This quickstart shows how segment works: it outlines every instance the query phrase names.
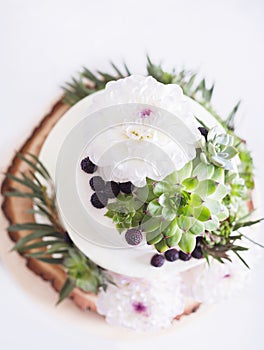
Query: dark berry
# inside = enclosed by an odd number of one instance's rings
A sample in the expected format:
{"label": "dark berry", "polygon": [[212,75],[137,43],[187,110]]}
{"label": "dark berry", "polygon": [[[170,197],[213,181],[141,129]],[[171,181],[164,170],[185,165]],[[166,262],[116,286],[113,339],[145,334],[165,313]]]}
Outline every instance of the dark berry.
{"label": "dark berry", "polygon": [[202,250],[200,246],[196,246],[192,253],[191,254],[193,258],[199,259],[203,258],[203,255]]}
{"label": "dark berry", "polygon": [[185,261],[187,261],[191,259],[191,254],[183,253],[185,252],[181,251],[179,253],[179,259]]}
{"label": "dark berry", "polygon": [[200,130],[201,135],[205,137],[206,142],[207,141],[208,129],[204,127],[198,127],[199,132]]}
{"label": "dark berry", "polygon": [[88,158],[90,157],[85,157],[87,158],[82,159],[81,164],[81,169],[85,172],[91,174],[95,172],[97,168],[97,166]]}
{"label": "dark berry", "polygon": [[123,182],[125,183],[121,183],[119,184],[120,190],[121,191],[126,194],[130,194],[132,191],[134,187],[132,183],[130,182]]}
{"label": "dark berry", "polygon": [[164,264],[165,260],[164,256],[160,254],[156,254],[152,257],[151,261],[151,265],[155,267],[160,267]]}
{"label": "dark berry", "polygon": [[65,231],[63,237],[64,238],[64,242],[70,245],[73,245],[73,242],[67,231]]}
{"label": "dark berry", "polygon": [[200,245],[202,242],[203,241],[203,237],[202,236],[198,236],[196,239],[196,245]]}
{"label": "dark berry", "polygon": [[100,192],[98,193],[94,193],[91,197],[91,202],[94,207],[99,209],[104,208],[107,204],[108,200],[104,193]]}
{"label": "dark berry", "polygon": [[113,181],[110,182],[107,182],[105,185],[104,191],[105,195],[109,198],[116,198],[120,191],[119,184]]}
{"label": "dark berry", "polygon": [[171,261],[171,262],[175,261],[179,259],[179,254],[178,250],[174,249],[170,249],[166,251],[164,255],[165,255],[166,260]]}
{"label": "dark berry", "polygon": [[91,187],[94,191],[100,191],[104,190],[105,184],[104,180],[99,176],[95,176],[91,178],[89,182]]}
{"label": "dark berry", "polygon": [[128,244],[134,246],[140,244],[143,238],[141,231],[141,230],[134,228],[127,230],[126,235],[125,233],[125,238]]}

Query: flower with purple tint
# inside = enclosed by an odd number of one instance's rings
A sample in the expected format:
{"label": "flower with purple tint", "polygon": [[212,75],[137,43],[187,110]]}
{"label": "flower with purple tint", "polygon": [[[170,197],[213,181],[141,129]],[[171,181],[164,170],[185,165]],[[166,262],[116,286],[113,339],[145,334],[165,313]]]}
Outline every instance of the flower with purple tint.
{"label": "flower with purple tint", "polygon": [[170,326],[174,318],[183,312],[184,308],[183,296],[181,292],[182,284],[180,277],[177,273],[169,280],[161,276],[157,278],[150,280],[139,278],[133,278],[109,272],[115,284],[109,284],[106,291],[100,290],[97,302],[97,309],[100,314],[105,316],[108,323],[132,329],[139,331],[156,330]]}
{"label": "flower with purple tint", "polygon": [[[236,261],[231,262],[226,262],[223,264],[215,260],[212,260],[209,265],[205,263],[189,272],[193,274],[192,281],[191,292],[194,299],[202,303],[211,304],[225,300],[241,291],[245,284],[248,277],[248,271],[240,262]],[[183,278],[186,279],[186,276]]]}
{"label": "flower with purple tint", "polygon": [[147,108],[145,109],[143,109],[140,114],[141,118],[144,118],[142,119],[149,117],[151,115],[152,111],[151,109]]}
{"label": "flower with purple tint", "polygon": [[134,310],[136,313],[145,314],[143,315],[148,316],[147,307],[141,302],[134,302],[132,305],[134,309]]}

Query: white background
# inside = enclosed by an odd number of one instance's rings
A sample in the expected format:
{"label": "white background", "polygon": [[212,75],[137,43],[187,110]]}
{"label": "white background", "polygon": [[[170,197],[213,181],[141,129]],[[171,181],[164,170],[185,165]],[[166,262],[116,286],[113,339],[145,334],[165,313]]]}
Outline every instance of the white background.
{"label": "white background", "polygon": [[[1,39],[0,66],[1,85],[0,142],[1,153],[0,170],[4,171],[11,157],[61,92],[60,86],[84,65],[91,69],[110,70],[109,59],[118,64],[125,60],[134,73],[144,73],[146,52],[156,61],[162,60],[166,68],[177,66],[195,69],[216,83],[214,104],[219,112],[226,116],[239,99],[243,100],[237,123],[239,134],[246,138],[255,158],[257,176],[261,180],[264,174],[263,159],[264,139],[263,135],[264,101],[263,95],[264,61],[263,39],[264,27],[264,3],[260,0],[243,1],[147,0],[135,1],[102,0],[92,1],[58,1],[1,0],[0,35]],[[31,286],[15,281],[10,273],[0,262],[0,348],[5,350],[22,349],[131,349],[226,349],[264,349],[263,333],[264,314],[263,299],[264,291],[263,264],[253,272],[252,283],[237,297],[213,309],[190,322],[167,333],[152,338],[122,333],[122,339],[118,339],[117,330],[103,327],[101,332],[100,320],[95,320],[96,328],[83,325],[90,314],[84,316],[77,310],[73,311],[80,321],[75,324],[67,316],[63,317],[63,311],[70,303],[61,309],[52,308],[57,296],[50,290],[50,298],[35,295],[40,288],[46,289],[46,285],[33,276]],[[25,277],[21,271],[20,282]]]}

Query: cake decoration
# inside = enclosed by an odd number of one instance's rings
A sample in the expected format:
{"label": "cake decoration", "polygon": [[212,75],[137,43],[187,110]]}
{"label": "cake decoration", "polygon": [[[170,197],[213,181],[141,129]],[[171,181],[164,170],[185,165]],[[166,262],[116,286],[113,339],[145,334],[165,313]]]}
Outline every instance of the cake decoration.
{"label": "cake decoration", "polygon": [[[248,277],[248,266],[255,261],[257,243],[253,233],[245,233],[244,228],[259,223],[262,219],[251,218],[253,211],[254,172],[252,158],[245,141],[235,134],[234,119],[238,104],[226,119],[221,119],[210,104],[214,86],[207,88],[204,78],[196,84],[196,74],[185,71],[169,73],[148,59],[148,77],[132,75],[125,65],[125,76],[113,65],[117,77],[102,72],[95,75],[85,68],[79,81],[75,80],[65,88],[64,102],[69,104],[86,103],[85,116],[81,121],[76,117],[75,125],[62,140],[62,147],[54,151],[57,170],[44,164],[51,164],[43,152],[39,158],[33,153],[16,155],[27,165],[29,170],[20,174],[7,173],[7,178],[24,187],[11,186],[5,193],[5,197],[26,198],[32,200],[31,212],[36,217],[34,222],[13,223],[8,227],[9,232],[24,231],[28,233],[16,243],[13,249],[26,256],[48,264],[61,266],[67,276],[60,293],[58,303],[72,294],[76,288],[87,294],[87,298],[95,298],[94,304],[98,313],[104,316],[109,323],[140,331],[155,330],[170,326],[175,318],[188,313],[188,303],[191,310],[196,310],[200,305],[220,301],[241,288]],[[62,173],[70,188],[62,187]],[[68,173],[63,172],[61,165],[67,166]],[[73,160],[67,152],[72,147]],[[128,256],[117,264],[117,258]],[[75,225],[80,219],[82,226]],[[72,197],[72,202],[64,200]]]}

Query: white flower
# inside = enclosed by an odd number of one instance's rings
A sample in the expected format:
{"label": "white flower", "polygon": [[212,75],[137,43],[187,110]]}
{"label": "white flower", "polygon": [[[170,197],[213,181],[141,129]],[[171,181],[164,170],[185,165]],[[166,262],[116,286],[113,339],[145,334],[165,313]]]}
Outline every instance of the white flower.
{"label": "white flower", "polygon": [[210,304],[220,302],[239,292],[245,285],[249,273],[247,268],[239,261],[221,263],[215,260],[211,260],[210,265],[206,263],[187,272],[183,278],[187,281],[188,280],[192,296],[195,300],[203,303]]}
{"label": "white flower", "polygon": [[114,82],[109,82],[101,93],[95,95],[91,106],[87,112],[91,114],[96,112],[99,117],[95,119],[101,130],[87,146],[87,152],[92,161],[99,166],[100,175],[106,180],[110,180],[122,182],[130,181],[137,186],[144,186],[146,177],[159,181],[174,171],[181,168],[196,156],[196,147],[201,136],[197,128],[196,121],[190,110],[188,102],[181,89],[178,85],[174,84],[165,85],[158,82],[152,77],[131,76]]}
{"label": "white flower", "polygon": [[151,280],[136,278],[131,278],[113,273],[110,274],[116,285],[109,284],[106,291],[101,290],[97,302],[97,309],[99,313],[105,316],[108,323],[140,331],[155,330],[170,326],[175,317],[183,312],[184,308],[183,298],[181,292],[181,280],[178,274],[175,278],[169,279],[159,278]]}

